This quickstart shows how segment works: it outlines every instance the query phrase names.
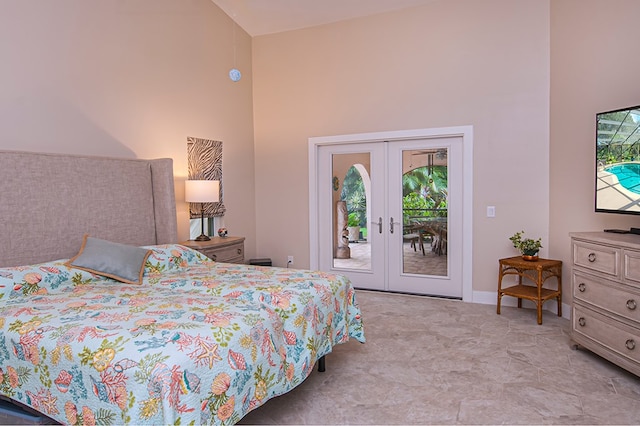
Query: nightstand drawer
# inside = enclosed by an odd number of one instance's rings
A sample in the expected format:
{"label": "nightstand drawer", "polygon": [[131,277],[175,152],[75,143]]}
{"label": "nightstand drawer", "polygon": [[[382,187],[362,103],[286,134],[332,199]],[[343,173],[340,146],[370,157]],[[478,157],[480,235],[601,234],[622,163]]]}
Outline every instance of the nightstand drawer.
{"label": "nightstand drawer", "polygon": [[581,241],[574,241],[573,246],[573,265],[594,271],[604,273],[616,277],[620,277],[620,264],[621,250],[618,248],[602,245],[589,243]]}
{"label": "nightstand drawer", "polygon": [[232,263],[244,263],[244,237],[213,237],[208,241],[197,241],[191,240],[183,242],[181,244],[198,251],[212,260],[217,262]]}
{"label": "nightstand drawer", "polygon": [[238,263],[242,263],[244,260],[244,250],[243,246],[233,245],[235,246],[231,246],[218,249],[214,248],[198,250],[203,254],[213,260],[217,262]]}

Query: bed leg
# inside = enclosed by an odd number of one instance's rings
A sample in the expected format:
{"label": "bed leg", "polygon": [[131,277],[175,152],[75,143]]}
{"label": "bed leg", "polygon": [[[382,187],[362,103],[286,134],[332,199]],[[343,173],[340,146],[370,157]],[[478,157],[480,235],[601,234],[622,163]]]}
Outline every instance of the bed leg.
{"label": "bed leg", "polygon": [[318,359],[318,372],[325,372],[325,356],[323,356]]}

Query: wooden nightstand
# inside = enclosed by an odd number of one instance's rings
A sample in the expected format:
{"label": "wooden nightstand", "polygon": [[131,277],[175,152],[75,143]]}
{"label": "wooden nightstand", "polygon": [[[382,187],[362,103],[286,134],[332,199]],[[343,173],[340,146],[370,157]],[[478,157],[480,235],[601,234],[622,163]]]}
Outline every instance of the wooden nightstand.
{"label": "wooden nightstand", "polygon": [[190,240],[182,242],[180,244],[198,251],[216,262],[235,263],[244,263],[244,237],[230,237],[211,237],[211,241],[198,241]]}

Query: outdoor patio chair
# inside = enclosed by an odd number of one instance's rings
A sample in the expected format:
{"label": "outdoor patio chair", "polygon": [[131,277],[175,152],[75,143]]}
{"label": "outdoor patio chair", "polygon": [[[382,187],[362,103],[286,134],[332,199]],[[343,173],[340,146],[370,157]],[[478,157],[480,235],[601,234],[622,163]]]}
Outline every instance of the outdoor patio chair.
{"label": "outdoor patio chair", "polygon": [[403,242],[410,242],[412,248],[417,252],[418,245],[424,256],[425,255],[425,251],[422,237],[419,230],[415,234],[409,227],[409,233],[403,235]]}

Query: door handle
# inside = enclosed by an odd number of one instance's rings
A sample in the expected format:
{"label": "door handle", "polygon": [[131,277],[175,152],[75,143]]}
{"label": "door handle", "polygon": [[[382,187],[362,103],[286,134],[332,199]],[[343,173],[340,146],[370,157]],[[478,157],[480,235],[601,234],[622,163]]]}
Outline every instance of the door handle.
{"label": "door handle", "polygon": [[379,221],[377,222],[370,222],[374,225],[378,225],[380,235],[383,231],[383,226],[382,217],[379,217]]}
{"label": "door handle", "polygon": [[393,234],[394,232],[394,224],[400,225],[400,223],[398,222],[394,222],[393,217],[391,217],[390,220],[390,233]]}

